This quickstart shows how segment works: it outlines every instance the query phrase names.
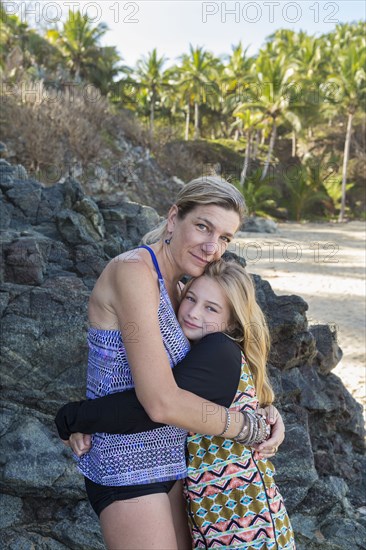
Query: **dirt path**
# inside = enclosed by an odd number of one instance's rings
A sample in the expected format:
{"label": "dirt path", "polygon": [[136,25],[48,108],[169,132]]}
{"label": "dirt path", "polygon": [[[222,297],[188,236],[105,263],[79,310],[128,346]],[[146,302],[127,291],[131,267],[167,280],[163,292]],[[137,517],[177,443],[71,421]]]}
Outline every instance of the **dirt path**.
{"label": "dirt path", "polygon": [[340,377],[353,396],[366,407],[365,346],[366,337],[365,322],[365,268],[366,264],[365,243],[365,224],[361,222],[350,222],[345,224],[319,223],[294,223],[278,224],[278,232],[274,234],[244,233],[231,246],[231,250],[245,257],[250,272],[257,273],[270,282],[273,289],[277,294],[297,294],[304,298],[309,306],[307,317],[311,323],[328,323],[336,325],[339,344],[343,351],[343,358],[333,372]]}

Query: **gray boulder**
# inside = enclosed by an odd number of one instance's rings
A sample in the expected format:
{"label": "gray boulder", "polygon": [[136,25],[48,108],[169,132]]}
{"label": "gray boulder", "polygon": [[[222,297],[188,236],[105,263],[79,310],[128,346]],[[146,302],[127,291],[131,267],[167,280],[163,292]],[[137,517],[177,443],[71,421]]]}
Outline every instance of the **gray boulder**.
{"label": "gray boulder", "polygon": [[[248,216],[244,221],[240,228],[240,232],[268,233],[276,233],[278,230],[277,225],[274,221],[269,219],[256,216]],[[241,237],[238,233],[236,237]]]}

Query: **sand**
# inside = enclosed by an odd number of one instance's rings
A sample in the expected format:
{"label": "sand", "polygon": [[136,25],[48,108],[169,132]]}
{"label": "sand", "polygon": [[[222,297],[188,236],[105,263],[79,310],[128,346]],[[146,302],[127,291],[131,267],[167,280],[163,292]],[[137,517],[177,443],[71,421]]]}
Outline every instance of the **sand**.
{"label": "sand", "polygon": [[258,274],[269,281],[276,294],[295,294],[303,297],[309,306],[307,317],[310,323],[328,323],[336,326],[338,343],[343,351],[343,358],[332,372],[340,377],[351,394],[366,408],[366,390],[365,343],[366,339],[365,320],[365,270],[366,262],[365,245],[366,227],[364,222],[349,222],[344,224],[328,223],[278,223],[278,232],[273,234],[255,233],[241,233],[231,246],[231,250],[245,257],[248,271]]}

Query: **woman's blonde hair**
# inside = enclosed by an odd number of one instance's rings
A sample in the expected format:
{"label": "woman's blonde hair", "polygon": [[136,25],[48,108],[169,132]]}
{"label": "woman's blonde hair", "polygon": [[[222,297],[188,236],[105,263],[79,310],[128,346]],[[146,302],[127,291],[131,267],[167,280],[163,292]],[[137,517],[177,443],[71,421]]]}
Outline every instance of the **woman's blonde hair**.
{"label": "woman's blonde hair", "polygon": [[[225,209],[234,211],[238,213],[241,223],[246,213],[246,207],[244,198],[240,192],[231,184],[225,180],[217,176],[204,176],[193,180],[186,184],[178,194],[175,204],[178,208],[178,217],[182,219],[197,206],[206,205],[212,205],[219,206]],[[142,242],[145,244],[150,244],[158,241],[166,236],[167,224],[167,220],[164,220],[158,227],[144,235]]]}
{"label": "woman's blonde hair", "polygon": [[[241,265],[234,260],[227,261],[221,260],[210,263],[206,268],[202,276],[206,276],[218,283],[224,292],[229,303],[231,314],[230,325],[225,334],[238,342],[250,367],[254,379],[257,396],[261,407],[270,404],[274,401],[274,394],[269,381],[266,367],[270,346],[270,335],[265,317],[256,300],[254,284],[251,277]],[[191,279],[186,285],[182,293],[183,298],[195,279]]]}

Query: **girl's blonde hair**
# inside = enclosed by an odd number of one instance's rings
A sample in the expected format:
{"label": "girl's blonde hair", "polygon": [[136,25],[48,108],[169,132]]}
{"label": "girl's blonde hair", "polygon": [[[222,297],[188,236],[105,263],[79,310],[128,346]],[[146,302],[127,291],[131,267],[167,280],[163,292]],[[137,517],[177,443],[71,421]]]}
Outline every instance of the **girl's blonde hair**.
{"label": "girl's blonde hair", "polygon": [[[182,188],[177,197],[175,204],[178,208],[178,215],[181,220],[197,206],[206,205],[212,205],[219,206],[225,209],[234,211],[238,213],[241,223],[246,213],[246,207],[244,198],[240,192],[231,184],[225,180],[217,176],[204,176],[191,181]],[[144,235],[142,242],[145,244],[151,244],[156,242],[165,237],[167,232],[167,220],[164,220],[158,227]]]}
{"label": "girl's blonde hair", "polygon": [[[261,406],[270,405],[274,400],[274,394],[269,381],[266,367],[270,346],[270,336],[265,317],[256,300],[254,284],[251,277],[239,263],[235,261],[220,260],[211,263],[206,267],[202,276],[206,276],[218,283],[224,292],[228,300],[231,312],[230,324],[226,332],[228,336],[237,341],[241,348],[252,372],[254,379],[257,396]],[[182,293],[183,298],[195,279],[191,279],[186,285]]]}

